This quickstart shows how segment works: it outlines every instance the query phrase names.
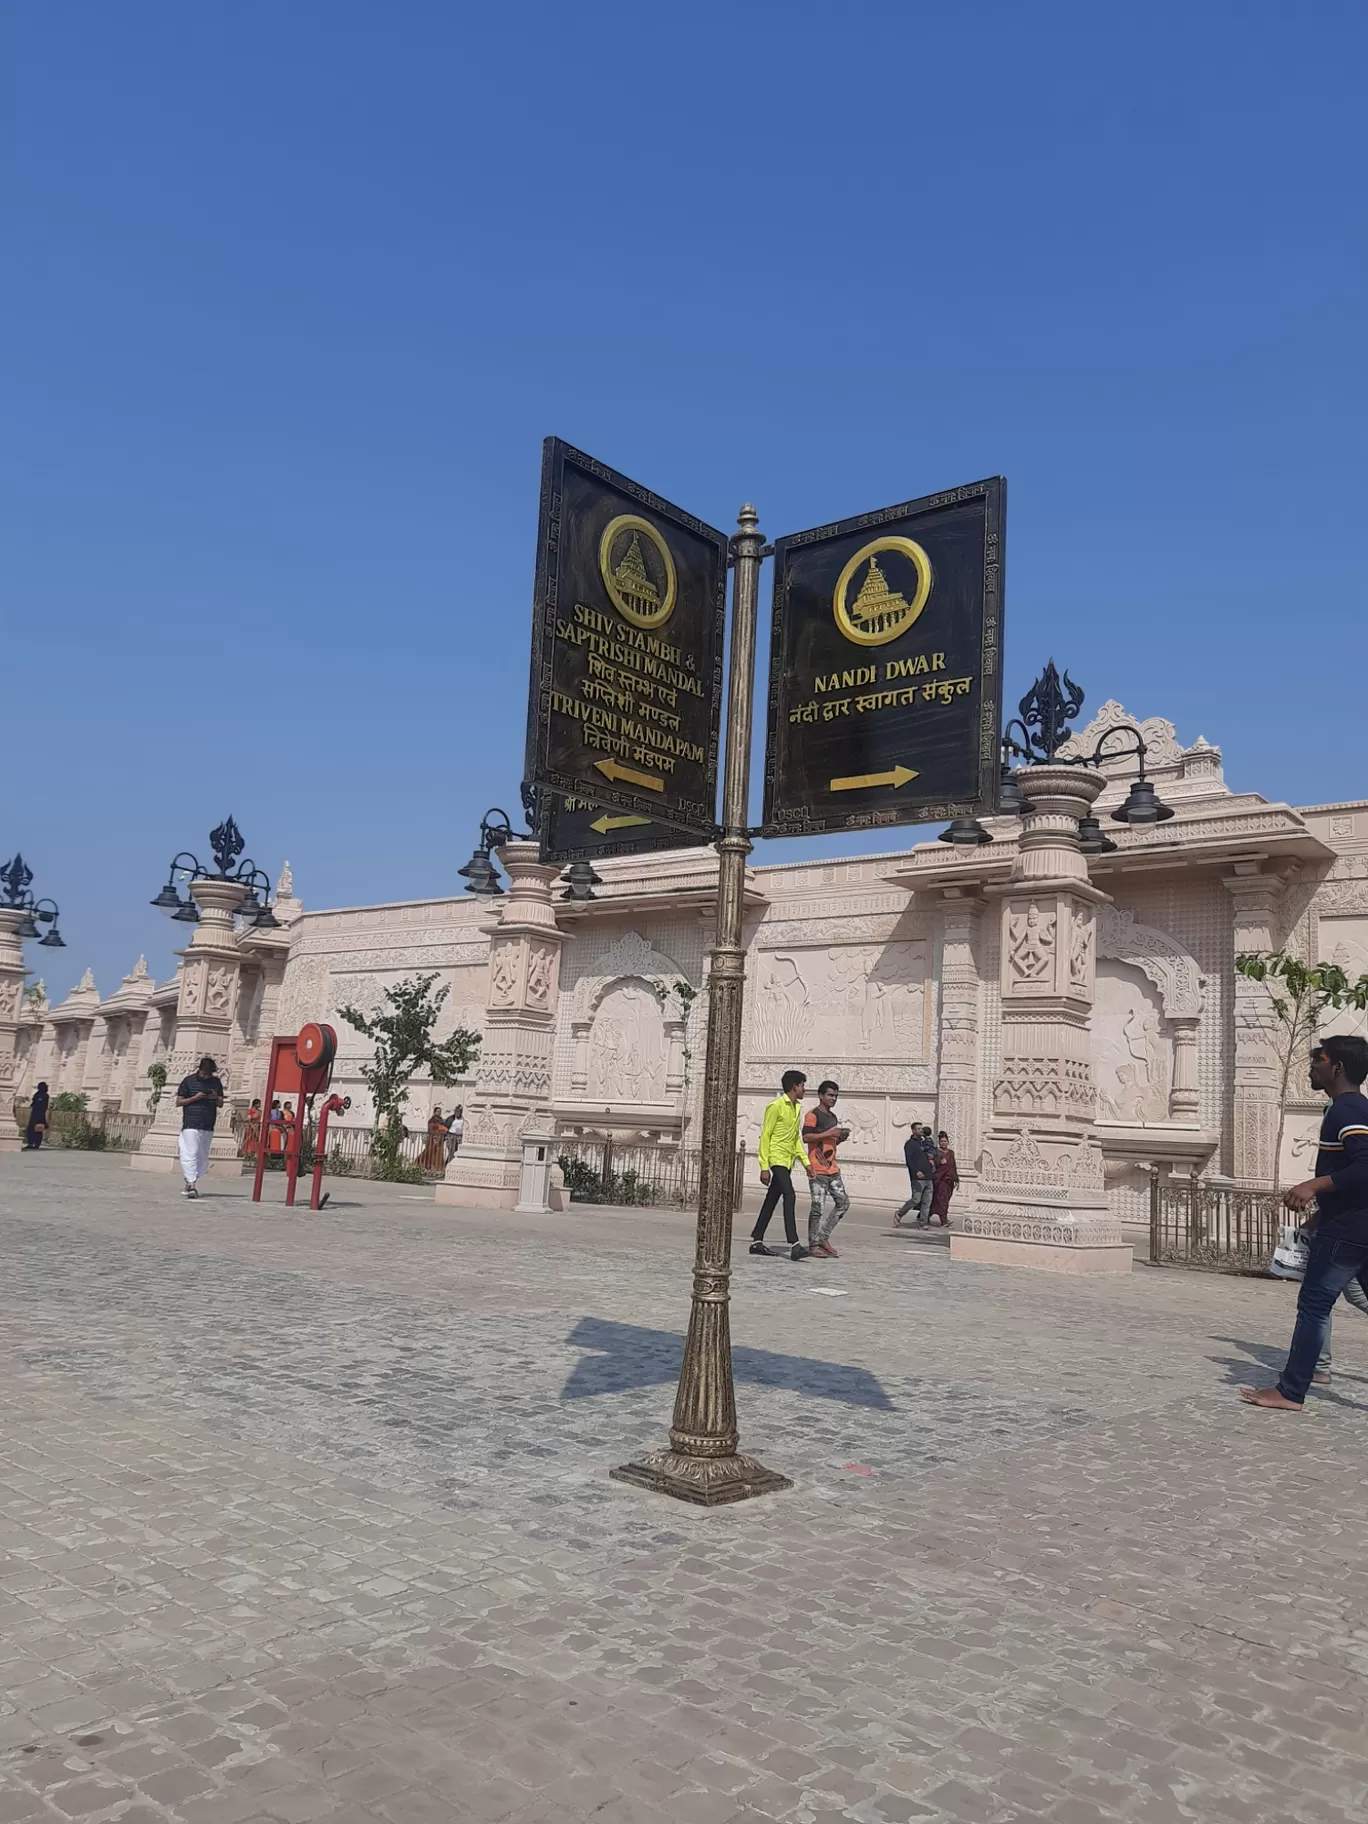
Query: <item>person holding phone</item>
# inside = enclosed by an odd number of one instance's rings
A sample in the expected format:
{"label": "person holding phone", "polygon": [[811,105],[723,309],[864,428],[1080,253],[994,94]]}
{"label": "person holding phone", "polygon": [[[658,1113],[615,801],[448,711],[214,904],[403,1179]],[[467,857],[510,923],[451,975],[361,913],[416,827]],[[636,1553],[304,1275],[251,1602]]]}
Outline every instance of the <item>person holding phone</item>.
{"label": "person holding phone", "polygon": [[179,1140],[179,1157],[184,1183],[183,1197],[197,1199],[197,1184],[207,1168],[217,1114],[225,1099],[224,1086],[216,1074],[215,1059],[205,1056],[200,1061],[195,1072],[182,1080],[177,1089],[176,1104],[182,1111],[182,1128]]}

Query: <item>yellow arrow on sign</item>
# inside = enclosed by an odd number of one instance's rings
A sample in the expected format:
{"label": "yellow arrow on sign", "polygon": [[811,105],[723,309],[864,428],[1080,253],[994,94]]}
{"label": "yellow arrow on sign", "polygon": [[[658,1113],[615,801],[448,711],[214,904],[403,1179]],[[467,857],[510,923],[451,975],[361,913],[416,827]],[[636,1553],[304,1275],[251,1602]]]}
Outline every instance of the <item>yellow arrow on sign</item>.
{"label": "yellow arrow on sign", "polygon": [[648,826],[651,820],[640,816],[610,816],[605,814],[593,822],[590,827],[593,831],[605,835],[614,830],[634,826]]}
{"label": "yellow arrow on sign", "polygon": [[880,772],[834,778],[829,783],[829,789],[834,792],[854,790],[882,786],[900,787],[919,776],[916,770],[897,765],[890,770]]}
{"label": "yellow arrow on sign", "polygon": [[623,766],[617,761],[610,759],[595,763],[596,767],[609,780],[619,780],[648,790],[664,793],[664,780]]}

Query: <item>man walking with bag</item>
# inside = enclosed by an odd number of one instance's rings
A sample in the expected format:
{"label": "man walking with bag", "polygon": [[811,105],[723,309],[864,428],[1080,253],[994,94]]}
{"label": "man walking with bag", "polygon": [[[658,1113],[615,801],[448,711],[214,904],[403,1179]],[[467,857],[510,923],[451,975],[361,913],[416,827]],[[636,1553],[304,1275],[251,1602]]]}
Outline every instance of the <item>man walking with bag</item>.
{"label": "man walking with bag", "polygon": [[1354,1035],[1333,1035],[1318,1043],[1311,1054],[1310,1085],[1332,1098],[1322,1123],[1314,1178],[1290,1188],[1282,1199],[1288,1208],[1300,1214],[1315,1200],[1318,1212],[1308,1226],[1307,1263],[1298,1300],[1296,1324],[1286,1364],[1275,1387],[1240,1387],[1241,1399],[1261,1409],[1301,1411],[1325,1348],[1333,1305],[1352,1280],[1368,1281],[1368,1104],[1361,1087],[1368,1074],[1368,1041]]}
{"label": "man walking with bag", "polygon": [[201,1059],[195,1073],[183,1079],[177,1089],[176,1105],[182,1109],[182,1129],[179,1139],[179,1157],[184,1183],[183,1196],[191,1199],[198,1198],[197,1182],[206,1173],[218,1109],[222,1106],[225,1094],[223,1084],[216,1074],[215,1060],[207,1056]]}
{"label": "man walking with bag", "polygon": [[[840,1086],[831,1079],[819,1084],[818,1105],[806,1115],[803,1125],[803,1137],[807,1147],[807,1165],[810,1191],[809,1250],[816,1258],[837,1258],[837,1251],[831,1243],[831,1234],[851,1206],[836,1156],[838,1145],[849,1137],[849,1129],[838,1122],[834,1112]],[[825,1205],[828,1195],[834,1206],[829,1217],[825,1216]]]}
{"label": "man walking with bag", "polygon": [[921,1124],[913,1121],[903,1150],[911,1184],[911,1195],[895,1214],[894,1223],[900,1226],[906,1213],[916,1209],[916,1227],[929,1227],[936,1165],[936,1152]]}

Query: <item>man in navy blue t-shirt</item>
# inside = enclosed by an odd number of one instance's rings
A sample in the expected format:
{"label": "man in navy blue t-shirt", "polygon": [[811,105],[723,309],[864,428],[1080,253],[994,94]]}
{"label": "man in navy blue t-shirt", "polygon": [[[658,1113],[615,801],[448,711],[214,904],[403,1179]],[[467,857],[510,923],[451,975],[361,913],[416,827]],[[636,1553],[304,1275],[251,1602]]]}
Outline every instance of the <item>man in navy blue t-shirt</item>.
{"label": "man in navy blue t-shirt", "polygon": [[1318,1209],[1308,1226],[1308,1263],[1298,1299],[1297,1320],[1287,1362],[1276,1387],[1239,1389],[1243,1400],[1262,1408],[1300,1411],[1323,1348],[1333,1304],[1355,1277],[1368,1289],[1368,1099],[1360,1091],[1368,1072],[1368,1041],[1356,1036],[1334,1035],[1320,1042],[1311,1054],[1310,1085],[1333,1098],[1322,1123],[1315,1177],[1289,1189],[1283,1199],[1289,1209],[1301,1213],[1315,1200]]}

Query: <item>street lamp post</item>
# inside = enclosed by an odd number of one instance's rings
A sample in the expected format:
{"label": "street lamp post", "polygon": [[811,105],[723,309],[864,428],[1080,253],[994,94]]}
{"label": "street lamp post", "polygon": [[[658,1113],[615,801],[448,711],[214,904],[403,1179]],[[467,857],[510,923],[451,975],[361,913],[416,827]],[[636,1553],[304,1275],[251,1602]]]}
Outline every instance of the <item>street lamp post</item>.
{"label": "street lamp post", "polygon": [[610,1471],[612,1477],[701,1505],[722,1505],[791,1486],[790,1480],[739,1452],[729,1328],[729,1285],[744,981],[743,917],[746,858],[750,851],[747,820],[759,571],[766,551],[754,507],[744,505],[732,543],[734,573],[726,742],[715,937],[709,973],[709,1008],[702,1122],[702,1164],[691,1312],[668,1449]]}
{"label": "street lamp post", "polygon": [[[34,874],[18,852],[0,868],[0,1112],[13,1110],[19,1018],[25,975],[21,941],[35,938],[42,948],[65,947],[58,929],[59,907],[50,899],[35,899],[30,889]],[[22,1145],[20,1133],[6,1121],[0,1121],[0,1151],[18,1151]],[[45,935],[38,935],[42,924],[48,927]]]}
{"label": "street lamp post", "polygon": [[[278,928],[270,901],[269,877],[249,859],[241,859],[245,841],[231,815],[210,833],[212,869],[184,850],[171,859],[166,883],[151,902],[176,922],[193,927],[182,961],[173,1050],[168,1058],[168,1092],[159,1100],[153,1124],[129,1162],[134,1169],[169,1172],[175,1168],[180,1118],[171,1085],[192,1072],[201,1056],[214,1056],[222,1075],[228,1075],[242,959],[234,920],[245,932]],[[209,1171],[226,1174],[240,1169],[232,1132],[226,1127],[213,1138]],[[184,898],[177,888],[178,878],[188,883]]]}

